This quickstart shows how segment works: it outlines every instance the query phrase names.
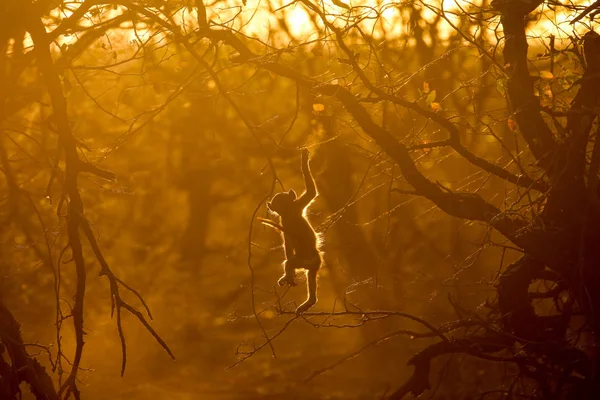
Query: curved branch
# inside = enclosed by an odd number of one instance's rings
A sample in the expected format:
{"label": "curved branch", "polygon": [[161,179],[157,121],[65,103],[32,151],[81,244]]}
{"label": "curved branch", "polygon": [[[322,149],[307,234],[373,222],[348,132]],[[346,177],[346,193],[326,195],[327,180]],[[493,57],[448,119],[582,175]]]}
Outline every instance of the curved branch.
{"label": "curved branch", "polygon": [[[27,29],[30,33],[34,44],[34,52],[51,100],[53,111],[56,119],[58,136],[65,153],[65,171],[64,192],[68,199],[67,229],[69,245],[75,265],[77,283],[71,315],[72,315],[76,342],[74,356],[69,374],[59,391],[57,396],[67,398],[73,393],[76,398],[80,398],[76,380],[83,353],[84,339],[84,302],[87,274],[84,257],[80,229],[83,229],[89,240],[95,254],[102,266],[102,271],[109,279],[113,303],[117,308],[117,324],[123,347],[122,375],[124,371],[126,358],[124,339],[121,325],[120,312],[122,307],[137,318],[173,359],[174,356],[166,344],[147,322],[142,313],[125,302],[119,297],[118,286],[122,282],[112,274],[102,255],[84,215],[84,208],[78,185],[78,177],[80,172],[88,172],[113,181],[116,176],[111,172],[80,160],[77,148],[77,141],[72,133],[69,123],[66,98],[63,94],[57,67],[50,50],[52,36],[46,32],[43,22],[38,15],[28,10],[27,15]],[[137,292],[128,286],[123,284],[125,288],[131,291],[139,298],[146,309],[148,308]],[[93,2],[86,2],[86,6],[97,3]]]}
{"label": "curved branch", "polygon": [[87,275],[79,229],[80,221],[83,215],[83,202],[79,192],[77,180],[81,165],[77,151],[77,143],[72,133],[68,122],[67,103],[62,91],[60,80],[50,51],[50,41],[43,22],[33,14],[28,21],[27,28],[31,35],[37,60],[50,96],[53,109],[56,119],[60,141],[65,151],[65,175],[64,190],[69,199],[68,208],[67,228],[69,244],[72,252],[72,259],[74,260],[77,279],[76,290],[72,312],[76,341],[75,354],[69,375],[59,392],[59,396],[64,392],[66,398],[72,391],[78,396],[78,391],[75,378],[79,368],[83,352],[84,341],[83,316],[84,300]]}
{"label": "curved branch", "polygon": [[[271,58],[262,57],[255,54],[229,30],[206,28],[197,35],[217,41],[221,40],[236,49],[240,55],[239,60],[250,63],[283,77],[293,80],[298,84],[321,94],[334,97],[341,102],[367,135],[374,139],[384,152],[398,164],[406,180],[423,196],[434,202],[440,209],[455,217],[485,222],[503,234],[517,245],[543,260],[549,258],[541,245],[545,233],[529,231],[527,222],[519,217],[513,218],[503,213],[496,207],[488,203],[478,195],[470,193],[455,193],[444,191],[435,183],[426,178],[417,168],[409,153],[408,149],[386,130],[374,122],[368,112],[351,92],[342,86],[322,83],[300,73],[296,70],[278,63]],[[423,110],[415,104],[385,93],[381,93],[382,98],[413,109],[418,108],[424,115],[445,126],[449,130],[458,134],[457,128],[449,121],[433,112]],[[150,19],[161,26],[181,36],[178,28],[143,8],[126,1],[120,3]],[[180,37],[187,49],[194,55],[194,51],[187,38]],[[523,178],[514,176],[511,180],[523,184]],[[537,184],[530,180],[530,186]],[[381,91],[373,86],[374,91]],[[511,174],[501,169],[504,173]]]}
{"label": "curved branch", "polygon": [[475,336],[444,342],[439,342],[429,346],[414,356],[409,360],[408,365],[413,365],[415,369],[413,374],[405,384],[393,393],[389,398],[391,400],[401,400],[410,392],[416,397],[420,395],[425,391],[431,388],[429,379],[430,371],[430,366],[432,359],[445,354],[465,354],[491,361],[508,362],[514,362],[519,363],[523,360],[517,356],[511,357],[504,357],[494,356],[490,354],[500,352],[513,344],[513,341],[504,336],[492,333],[488,333],[487,335]]}
{"label": "curved branch", "polygon": [[506,72],[508,76],[507,83],[507,89],[509,105],[513,111],[520,130],[532,153],[542,167],[548,171],[552,163],[552,157],[557,149],[557,143],[552,132],[542,117],[541,112],[540,100],[534,93],[533,80],[529,74],[527,54],[528,44],[526,34],[526,16],[541,4],[541,0],[522,1],[518,0],[494,0],[491,5],[497,10],[501,12],[501,21],[504,31],[505,46],[503,52]]}
{"label": "curved branch", "polygon": [[303,0],[302,3],[319,15],[323,23],[335,33],[337,43],[348,58],[348,62],[361,81],[370,92],[376,94],[380,100],[384,100],[409,109],[434,122],[447,131],[449,135],[448,144],[461,156],[474,165],[490,173],[508,181],[516,185],[528,188],[532,188],[542,192],[546,191],[547,187],[543,182],[534,180],[526,175],[515,175],[501,167],[474,154],[461,144],[459,130],[456,125],[436,112],[422,108],[417,103],[405,100],[400,97],[385,91],[373,84],[362,69],[358,63],[356,54],[345,44],[343,32],[328,20],[326,15],[316,6],[307,0]]}

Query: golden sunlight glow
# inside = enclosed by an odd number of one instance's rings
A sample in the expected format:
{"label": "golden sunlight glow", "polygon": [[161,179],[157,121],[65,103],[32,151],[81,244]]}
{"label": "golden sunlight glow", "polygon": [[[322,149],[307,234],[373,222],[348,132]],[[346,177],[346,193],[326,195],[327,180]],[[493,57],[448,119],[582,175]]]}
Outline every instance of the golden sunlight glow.
{"label": "golden sunlight glow", "polygon": [[[208,10],[208,18],[215,23],[239,30],[250,36],[271,44],[282,45],[290,40],[297,41],[314,40],[316,31],[315,22],[320,29],[323,23],[317,18],[312,19],[302,2],[291,2],[284,0],[265,1],[261,0],[248,0],[244,7],[238,0],[227,0]],[[379,38],[383,37],[390,38],[398,37],[406,33],[409,12],[401,2],[382,0],[354,0],[350,1],[332,0],[314,2],[324,7],[329,21],[339,27],[348,26],[359,18],[361,28]],[[442,20],[439,25],[439,35],[442,40],[447,39],[452,33],[459,22],[459,15],[478,6],[482,1],[452,0],[437,0],[435,1],[421,1],[421,16],[424,21],[430,21],[442,14]],[[569,25],[569,20],[574,17],[563,8],[556,8],[556,12],[552,14],[554,19],[550,20],[543,12],[536,23],[531,25],[531,36],[542,37],[553,35],[559,40],[584,29],[584,24]],[[183,7],[170,16],[173,20],[177,21],[183,32],[188,32],[197,27],[197,15],[193,8]],[[131,33],[124,39],[129,42],[138,41],[143,32]],[[498,29],[497,17],[489,23],[489,33],[493,34],[493,29]],[[281,31],[281,21],[285,21],[291,38]],[[97,15],[90,11],[88,18],[90,24],[96,23]],[[71,39],[64,37],[58,39],[58,45],[69,44]],[[336,4],[346,4],[356,8],[350,9]],[[574,2],[588,4],[587,0]],[[68,16],[69,11],[65,11],[63,16]],[[110,12],[120,13],[114,9]]]}
{"label": "golden sunlight glow", "polygon": [[600,147],[595,33],[577,39],[599,25],[588,16],[570,24],[592,0],[545,1],[525,19],[518,9],[492,10],[491,3],[506,1],[510,7],[536,0],[0,0],[0,305],[0,399],[30,398],[102,400],[117,399],[399,398],[409,394],[423,398],[542,398],[599,398],[600,288],[597,215]]}
{"label": "golden sunlight glow", "polygon": [[310,34],[312,28],[310,19],[308,14],[304,8],[297,6],[293,6],[291,11],[287,15],[288,24],[289,24],[292,35],[298,37],[303,35]]}
{"label": "golden sunlight glow", "polygon": [[[301,43],[319,39],[318,32],[323,32],[323,23],[318,16],[314,16],[302,2],[292,2],[285,0],[248,0],[244,7],[239,0],[226,0],[207,10],[209,21],[237,30],[248,36],[277,47],[285,46],[291,43]],[[384,0],[355,0],[351,1],[327,0],[313,3],[325,8],[328,21],[341,29],[357,22],[364,32],[369,32],[377,39],[393,39],[406,35],[411,10],[400,2]],[[556,37],[556,46],[567,46],[570,37],[579,36],[589,29],[587,18],[574,25],[569,24],[576,14],[563,7],[556,7],[553,13],[539,13],[537,19],[529,28],[530,42],[533,46],[536,37],[541,45],[551,36]],[[417,23],[426,30],[427,21],[432,21],[441,16],[437,34],[442,41],[452,36],[460,22],[460,16],[480,5],[482,0],[444,0],[426,1],[422,0],[421,5],[421,20]],[[148,37],[151,34],[141,22],[135,29],[112,30],[108,34],[113,44],[122,43],[131,46],[137,46],[150,39],[161,42],[166,36],[162,33],[155,33],[153,38]],[[181,28],[182,33],[186,34],[197,28],[197,15],[194,7],[182,7],[178,10],[171,10],[170,18]],[[124,11],[122,7],[112,7],[100,13],[93,7],[79,23],[83,26],[90,26],[119,15]],[[52,11],[51,17],[46,20],[47,29],[52,29],[54,21],[68,17],[74,12],[65,9]],[[79,34],[58,36],[55,40],[57,47],[68,46],[78,41]],[[488,21],[486,34],[491,36],[500,33],[499,16],[495,16]],[[463,31],[466,35],[475,36],[477,27],[474,23],[469,32]],[[32,46],[31,40],[26,37],[25,46]],[[580,1],[574,3],[587,5],[589,1]],[[427,33],[423,37],[425,41],[431,40]],[[471,18],[478,18],[479,14],[474,13]],[[343,3],[355,8],[344,7]]]}
{"label": "golden sunlight glow", "polygon": [[[328,20],[340,27],[346,26],[352,18],[361,17],[360,26],[377,37],[385,36],[389,38],[397,37],[406,32],[406,22],[409,16],[401,3],[393,1],[371,0],[363,0],[341,1],[356,8],[351,10],[337,5],[331,0],[317,3],[323,4],[328,15]],[[240,17],[248,19],[238,22],[246,33],[264,40],[270,40],[270,29],[278,26],[277,18],[285,19],[295,40],[305,40],[314,34],[315,28],[304,6],[297,2],[293,3],[277,0],[267,3],[257,0],[248,2]],[[459,21],[459,15],[480,5],[482,1],[452,0],[439,0],[435,1],[421,1],[422,9],[421,17],[426,21],[435,19],[441,13],[446,20],[441,21],[439,28],[440,38],[445,39],[451,35]],[[531,28],[531,35],[543,37],[553,35],[559,40],[582,30],[586,29],[581,23],[574,26],[569,23],[574,16],[564,8],[556,7],[553,20],[543,13]],[[215,19],[224,21],[234,16],[234,8],[222,7],[218,10],[213,10]],[[490,31],[497,28],[498,23],[493,20],[490,23]],[[588,1],[578,0],[574,4],[588,4]]]}

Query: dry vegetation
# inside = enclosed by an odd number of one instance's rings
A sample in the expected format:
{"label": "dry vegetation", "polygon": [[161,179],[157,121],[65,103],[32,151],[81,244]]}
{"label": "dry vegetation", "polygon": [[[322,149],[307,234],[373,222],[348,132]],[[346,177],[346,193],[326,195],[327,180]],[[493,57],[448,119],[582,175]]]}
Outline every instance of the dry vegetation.
{"label": "dry vegetation", "polygon": [[[600,398],[600,318],[600,231],[598,113],[600,102],[600,37],[593,32],[600,3],[537,0],[423,1],[77,0],[0,0],[0,399],[272,399],[287,398],[310,399],[595,399]],[[319,302],[302,316],[293,313],[305,296],[305,289],[277,287],[283,256],[280,234],[259,224],[257,217],[272,218],[264,205],[275,193],[293,188],[301,192],[300,153],[308,147],[319,194],[308,217],[322,237],[325,263],[319,275]]]}

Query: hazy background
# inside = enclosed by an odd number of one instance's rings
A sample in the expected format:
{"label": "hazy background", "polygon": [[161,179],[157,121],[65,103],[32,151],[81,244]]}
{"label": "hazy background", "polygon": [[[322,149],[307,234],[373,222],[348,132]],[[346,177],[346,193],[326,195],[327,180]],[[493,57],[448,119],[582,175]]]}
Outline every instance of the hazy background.
{"label": "hazy background", "polygon": [[[173,362],[138,321],[126,314],[122,317],[128,352],[126,375],[120,378],[121,350],[115,321],[110,316],[110,293],[89,246],[85,245],[88,276],[85,309],[85,343],[80,388],[85,399],[379,398],[402,383],[412,370],[405,362],[431,341],[399,335],[374,343],[398,330],[424,330],[418,324],[397,316],[369,322],[354,316],[301,318],[286,326],[292,315],[277,315],[275,304],[291,312],[306,297],[304,282],[292,289],[274,287],[282,272],[283,251],[278,233],[256,223],[249,238],[252,215],[268,217],[263,199],[270,193],[273,173],[266,160],[269,156],[282,185],[301,193],[300,147],[310,148],[312,168],[320,195],[310,208],[309,219],[323,235],[325,264],[319,275],[319,302],[311,311],[399,310],[437,324],[460,318],[461,308],[485,311],[485,301],[494,298],[494,278],[517,255],[483,225],[449,217],[424,199],[389,189],[411,190],[386,156],[365,136],[337,102],[295,86],[293,82],[247,64],[237,64],[231,48],[202,39],[193,46],[212,67],[246,120],[256,128],[250,131],[214,82],[174,37],[140,21],[135,30],[125,21],[109,26],[82,45],[87,30],[57,38],[54,49],[68,103],[70,122],[84,158],[116,173],[116,183],[83,173],[79,181],[85,209],[106,258],[117,276],[141,292],[153,313],[152,325],[177,356]],[[452,23],[476,41],[478,48],[420,3],[370,2],[382,14],[364,22],[364,36],[352,31],[346,39],[376,83],[403,82],[399,94],[438,111],[464,127],[462,143],[480,156],[504,165],[524,147],[510,125],[499,68],[481,48],[501,64],[501,56],[495,53],[497,17],[485,12],[480,19],[450,14]],[[40,261],[48,239],[54,271],[61,270],[60,307],[68,314],[76,280],[69,250],[58,260],[66,242],[64,210],[57,216],[62,176],[58,174],[47,192],[57,145],[49,103],[34,65],[25,70],[14,93],[25,105],[3,121],[4,145],[13,170],[32,202],[21,201],[16,212],[6,201],[1,207],[0,290],[4,301],[20,322],[26,342],[57,346],[54,279],[50,265]],[[248,46],[308,76],[357,88],[330,33],[298,4],[279,10],[275,2],[250,2],[216,2],[209,8],[213,19],[246,33]],[[496,205],[515,200],[516,194],[446,148],[425,148],[412,152],[422,173],[450,189],[476,191]],[[548,22],[557,15],[537,14],[531,26],[539,40],[530,49],[543,101],[569,103],[573,93],[570,86],[581,72],[579,61],[564,53],[549,76],[549,59],[534,55],[544,53],[544,37],[559,30]],[[447,378],[435,398],[456,398],[457,393],[474,392],[493,386],[503,373],[484,363],[456,356],[437,359],[431,376],[434,382],[443,374]],[[444,139],[445,133],[415,114],[391,104],[365,104],[372,116],[409,147]],[[195,28],[195,9],[173,0],[172,20],[191,32]],[[283,330],[272,342],[277,358],[266,345],[235,367],[228,369],[265,340],[251,308],[253,295],[259,317],[269,337]],[[71,321],[62,323],[61,338],[67,357],[72,356],[74,341]],[[123,13],[121,8],[91,15],[82,22],[91,26]],[[47,20],[49,31],[61,16],[57,11]],[[361,354],[328,368],[356,351]],[[549,92],[550,79],[561,96]],[[286,51],[276,52],[258,40]],[[122,294],[139,307],[133,296]],[[37,359],[47,360],[42,349]]]}

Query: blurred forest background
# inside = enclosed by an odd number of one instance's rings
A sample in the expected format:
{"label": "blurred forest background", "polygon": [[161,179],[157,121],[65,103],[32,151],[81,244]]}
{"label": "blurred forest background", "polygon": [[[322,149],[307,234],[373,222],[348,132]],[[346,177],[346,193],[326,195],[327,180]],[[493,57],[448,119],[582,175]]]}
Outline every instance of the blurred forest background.
{"label": "blurred forest background", "polygon": [[[595,143],[600,47],[591,32],[596,3],[534,0],[433,1],[81,0],[1,0],[0,17],[0,397],[50,399],[377,399],[381,398],[490,399],[591,399],[600,393],[594,304],[600,304],[595,243],[597,211],[598,158]],[[292,313],[307,295],[303,283],[292,289],[276,287],[284,255],[279,234],[257,222],[256,217],[270,218],[264,203],[280,190],[303,190],[299,154],[308,147],[319,194],[307,218],[322,235],[325,263],[319,274],[319,302],[302,317]]]}

